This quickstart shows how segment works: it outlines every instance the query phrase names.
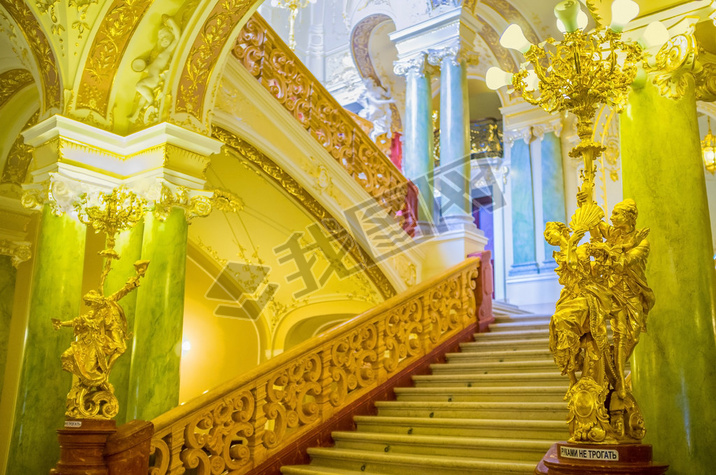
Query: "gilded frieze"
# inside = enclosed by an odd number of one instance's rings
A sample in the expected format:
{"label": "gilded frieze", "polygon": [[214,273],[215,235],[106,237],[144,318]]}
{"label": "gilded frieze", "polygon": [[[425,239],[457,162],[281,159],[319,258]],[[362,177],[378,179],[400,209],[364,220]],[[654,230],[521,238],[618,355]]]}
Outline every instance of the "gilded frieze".
{"label": "gilded frieze", "polygon": [[481,17],[477,16],[478,23],[480,24],[479,36],[483,39],[497,60],[500,67],[506,71],[513,71],[517,70],[518,66],[511,54],[505,48],[500,45],[500,34]]}
{"label": "gilded frieze", "polygon": [[7,102],[18,92],[33,82],[33,77],[30,71],[23,69],[11,69],[0,74],[0,108],[4,107]]}
{"label": "gilded frieze", "polygon": [[346,248],[350,250],[351,257],[358,263],[378,289],[384,298],[388,298],[396,294],[395,290],[392,285],[372,259],[327,210],[292,177],[261,152],[229,131],[219,127],[213,127],[213,136],[220,140],[240,158],[258,168],[286,191],[291,197],[295,199],[333,236],[347,241]]}
{"label": "gilded frieze", "polygon": [[[29,166],[32,160],[32,147],[25,144],[22,135],[18,135],[10,150],[6,160],[2,175],[0,179],[0,183],[9,183],[21,185],[25,180]],[[39,115],[39,110],[37,110],[26,123],[23,128],[24,130],[37,123]]]}
{"label": "gilded frieze", "polygon": [[181,72],[176,95],[175,112],[186,112],[203,122],[204,105],[214,71],[219,61],[222,50],[229,40],[232,32],[257,0],[227,0],[221,2],[217,2],[194,40]]}
{"label": "gilded frieze", "polygon": [[4,7],[21,29],[31,49],[37,63],[42,79],[43,102],[44,110],[59,109],[61,105],[62,95],[61,80],[55,56],[50,43],[43,31],[42,27],[26,2],[22,0],[0,0],[0,4]]}
{"label": "gilded frieze", "polygon": [[522,28],[527,39],[534,44],[538,44],[540,41],[537,34],[532,26],[517,8],[515,8],[508,0],[484,0],[482,3],[492,8],[496,12],[500,14],[508,23],[517,24]]}
{"label": "gilded frieze", "polygon": [[76,108],[84,108],[89,109],[105,117],[107,113],[110,94],[116,72],[127,46],[142,18],[152,3],[144,0],[114,0],[97,30],[84,67],[81,81],[77,91]]}

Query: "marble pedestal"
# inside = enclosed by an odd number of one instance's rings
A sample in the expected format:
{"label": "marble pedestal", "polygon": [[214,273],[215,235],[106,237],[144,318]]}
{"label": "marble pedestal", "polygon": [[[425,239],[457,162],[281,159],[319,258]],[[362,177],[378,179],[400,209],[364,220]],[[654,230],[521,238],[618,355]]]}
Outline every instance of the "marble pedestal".
{"label": "marble pedestal", "polygon": [[660,475],[666,473],[669,465],[652,462],[652,446],[645,444],[593,444],[575,444],[564,442],[557,442],[551,447],[535,469],[535,474],[564,475],[594,475],[619,474]]}
{"label": "marble pedestal", "polygon": [[109,437],[117,431],[115,420],[84,420],[65,420],[65,427],[57,430],[60,447],[60,459],[56,466],[50,471],[50,475],[107,475],[109,471],[104,456],[105,446]]}

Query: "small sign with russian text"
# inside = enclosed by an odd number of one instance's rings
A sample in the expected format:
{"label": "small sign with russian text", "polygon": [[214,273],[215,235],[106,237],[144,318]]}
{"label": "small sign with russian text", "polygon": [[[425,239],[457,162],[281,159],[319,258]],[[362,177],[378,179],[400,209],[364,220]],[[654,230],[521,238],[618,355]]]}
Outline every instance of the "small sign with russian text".
{"label": "small sign with russian text", "polygon": [[64,426],[66,428],[80,428],[82,425],[82,421],[65,421]]}
{"label": "small sign with russian text", "polygon": [[619,461],[619,454],[617,450],[609,449],[594,449],[574,447],[560,446],[560,456],[566,458],[588,460],[613,461]]}

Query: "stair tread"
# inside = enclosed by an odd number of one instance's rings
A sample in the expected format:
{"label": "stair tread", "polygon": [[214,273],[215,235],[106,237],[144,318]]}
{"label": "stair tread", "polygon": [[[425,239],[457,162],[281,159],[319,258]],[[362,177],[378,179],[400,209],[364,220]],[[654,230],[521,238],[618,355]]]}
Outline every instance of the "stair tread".
{"label": "stair tread", "polygon": [[496,460],[485,461],[451,456],[399,454],[388,454],[370,451],[332,448],[309,448],[308,453],[312,456],[324,456],[328,457],[398,464],[403,464],[470,469],[500,469],[512,471],[534,470],[534,463]]}
{"label": "stair tread", "polygon": [[496,337],[514,336],[518,338],[522,337],[522,338],[530,336],[544,335],[549,333],[549,328],[545,327],[544,329],[528,330],[512,330],[493,332],[476,333],[474,336],[477,339],[488,339]]}
{"label": "stair tread", "polygon": [[[545,348],[548,348],[549,342],[549,337],[544,338],[527,340],[516,338],[518,339],[511,339],[483,341],[482,339],[470,342],[465,342],[460,344],[461,347],[468,347],[488,345],[504,345],[523,344],[528,343],[530,344],[545,343]],[[489,333],[479,333],[478,335],[486,335]],[[503,332],[503,336],[506,332]]]}
{"label": "stair tread", "polygon": [[553,379],[564,379],[565,383],[569,381],[558,372],[553,372],[516,373],[473,373],[443,374],[421,375],[416,375],[412,376],[413,381],[429,381],[448,380],[458,378],[473,378],[478,377],[481,379],[502,379],[519,380],[526,379],[530,380]]}
{"label": "stair tread", "polygon": [[359,423],[386,424],[392,424],[399,425],[404,424],[418,426],[457,426],[461,427],[472,426],[502,426],[526,428],[566,428],[565,421],[537,420],[519,420],[497,419],[432,418],[414,417],[370,416],[354,416],[354,422]]}
{"label": "stair tread", "polygon": [[560,392],[564,394],[565,390],[564,386],[521,386],[517,387],[513,386],[486,386],[482,387],[452,387],[448,388],[422,387],[416,387],[394,388],[394,393],[424,392],[447,393],[489,392],[491,391],[498,392],[502,391],[509,392],[515,392],[518,390],[529,392]]}
{"label": "stair tread", "polygon": [[416,408],[447,409],[451,408],[458,409],[522,409],[537,410],[541,409],[548,410],[566,410],[566,406],[564,402],[556,402],[552,403],[548,402],[455,402],[400,401],[375,401],[375,407],[401,407]]}
{"label": "stair tread", "polygon": [[532,360],[521,360],[499,361],[469,362],[454,362],[431,364],[429,368],[434,369],[446,368],[451,371],[462,369],[468,370],[475,368],[506,368],[516,366],[536,367],[545,366],[557,368],[553,360],[544,358],[546,359]]}
{"label": "stair tread", "polygon": [[527,440],[506,438],[500,439],[485,437],[438,436],[430,435],[409,435],[392,433],[376,432],[337,431],[332,433],[333,440],[355,440],[381,442],[404,443],[419,445],[445,445],[467,447],[473,446],[482,447],[510,447],[528,449],[534,449],[549,448],[555,441],[544,439],[545,440],[533,439]]}
{"label": "stair tread", "polygon": [[498,350],[483,352],[480,353],[478,357],[476,353],[457,352],[453,353],[447,353],[446,356],[448,359],[453,358],[479,358],[493,356],[503,356],[501,355],[509,356],[522,355],[526,356],[537,355],[539,356],[545,354],[551,356],[548,348],[543,349],[526,349],[504,350]]}
{"label": "stair tread", "polygon": [[[351,470],[347,470],[333,467],[328,467],[313,465],[290,465],[281,467],[281,473],[291,475],[291,474],[300,475],[323,475],[327,474],[350,475],[364,475],[365,472]],[[378,472],[370,472],[374,474]]]}

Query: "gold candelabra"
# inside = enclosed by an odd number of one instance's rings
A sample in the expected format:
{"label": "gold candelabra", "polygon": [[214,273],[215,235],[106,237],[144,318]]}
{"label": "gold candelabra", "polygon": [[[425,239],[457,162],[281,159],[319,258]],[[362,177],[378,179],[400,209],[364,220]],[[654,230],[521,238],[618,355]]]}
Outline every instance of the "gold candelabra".
{"label": "gold candelabra", "polygon": [[145,274],[150,261],[141,260],[134,263],[136,275],[128,279],[124,286],[110,295],[105,295],[105,281],[112,268],[112,261],[121,258],[115,250],[116,234],[130,228],[142,219],[146,202],[130,191],[121,187],[108,194],[104,193],[83,196],[75,206],[79,220],[96,231],[106,233],[106,248],[98,253],[105,259],[98,289],[89,291],[82,299],[88,308],[87,312],[67,321],[52,318],[53,328],[73,327],[75,339],[61,357],[63,369],[73,374],[73,383],[66,402],[66,416],[79,419],[111,419],[117,415],[119,406],[109,376],[116,361],[127,349],[126,341],[132,337],[124,311],[118,301],[138,287],[140,280]]}
{"label": "gold candelabra", "polygon": [[289,11],[289,47],[292,51],[295,50],[296,43],[295,38],[295,23],[297,18],[298,10],[305,8],[310,4],[316,3],[316,0],[271,0],[271,6],[290,10]]}
{"label": "gold candelabra", "polygon": [[[625,200],[615,206],[609,225],[594,198],[595,161],[606,148],[592,140],[595,114],[600,105],[610,105],[617,113],[626,105],[631,86],[644,70],[642,61],[669,39],[667,29],[658,22],[648,26],[639,41],[629,41],[622,37],[623,28],[638,15],[639,6],[631,0],[615,0],[612,4],[612,20],[609,27],[603,27],[594,11],[590,11],[596,24],[595,30],[586,31],[589,20],[576,0],[568,0],[558,4],[554,9],[558,28],[565,34],[562,42],[549,38],[539,45],[530,44],[517,24],[509,26],[501,38],[501,45],[521,52],[526,60],[514,75],[493,67],[487,73],[486,82],[493,90],[510,84],[527,102],[541,107],[548,112],[567,111],[576,115],[579,144],[570,151],[570,156],[583,159],[584,164],[577,199],[578,208],[568,225],[556,222],[546,223],[545,240],[560,250],[554,252],[558,275],[563,288],[550,324],[550,349],[558,366],[570,379],[570,386],[565,397],[569,411],[570,443],[632,443],[640,441],[645,435],[644,422],[639,408],[626,382],[624,366],[646,326],[646,318],[654,303],[654,295],[646,283],[645,268],[649,252],[648,229],[636,229],[637,208],[633,200]],[[588,232],[590,241],[579,244]],[[607,321],[611,326],[611,336],[607,330]]]}

